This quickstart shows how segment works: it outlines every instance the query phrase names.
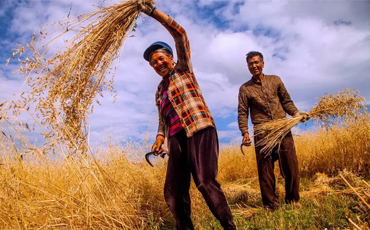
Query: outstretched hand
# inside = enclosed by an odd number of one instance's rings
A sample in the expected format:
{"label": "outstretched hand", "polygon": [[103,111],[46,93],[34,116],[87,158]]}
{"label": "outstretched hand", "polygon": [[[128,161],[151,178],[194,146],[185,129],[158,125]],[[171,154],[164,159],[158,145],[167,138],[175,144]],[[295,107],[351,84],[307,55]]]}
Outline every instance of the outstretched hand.
{"label": "outstretched hand", "polygon": [[305,122],[310,119],[310,117],[308,113],[303,111],[297,111],[293,116],[293,117],[297,117],[302,116],[302,119],[299,121],[304,122]]}
{"label": "outstretched hand", "polygon": [[152,13],[155,7],[154,6],[153,2],[148,0],[136,0],[137,2],[137,7],[139,11],[144,13],[150,16]]}

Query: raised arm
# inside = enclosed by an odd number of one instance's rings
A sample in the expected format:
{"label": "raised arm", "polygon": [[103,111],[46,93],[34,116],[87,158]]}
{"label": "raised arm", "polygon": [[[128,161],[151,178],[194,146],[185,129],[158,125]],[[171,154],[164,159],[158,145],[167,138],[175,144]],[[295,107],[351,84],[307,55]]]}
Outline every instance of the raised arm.
{"label": "raised arm", "polygon": [[145,9],[141,11],[155,19],[163,25],[167,29],[174,39],[176,48],[177,58],[177,68],[191,72],[193,71],[191,60],[191,54],[189,41],[186,33],[185,29],[169,16],[154,7],[150,9],[151,5],[144,5]]}

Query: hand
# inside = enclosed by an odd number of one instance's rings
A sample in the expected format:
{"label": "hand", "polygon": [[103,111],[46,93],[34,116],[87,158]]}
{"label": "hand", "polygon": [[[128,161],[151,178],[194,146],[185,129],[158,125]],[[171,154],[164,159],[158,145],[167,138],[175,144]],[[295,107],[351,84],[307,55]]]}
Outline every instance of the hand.
{"label": "hand", "polygon": [[297,111],[293,116],[293,117],[297,117],[301,116],[303,118],[299,121],[304,122],[305,122],[310,119],[310,117],[308,113],[303,111]]}
{"label": "hand", "polygon": [[153,145],[151,150],[152,152],[156,151],[158,152],[154,155],[158,155],[161,154],[164,150],[162,149],[162,145],[164,142],[164,137],[160,135],[157,135],[157,137],[155,143]]}
{"label": "hand", "polygon": [[152,1],[146,0],[137,0],[137,7],[139,11],[144,13],[150,16],[154,9],[154,4],[153,6]]}
{"label": "hand", "polygon": [[251,146],[251,141],[249,135],[249,133],[247,132],[245,133],[244,133],[242,141],[242,144],[246,146]]}

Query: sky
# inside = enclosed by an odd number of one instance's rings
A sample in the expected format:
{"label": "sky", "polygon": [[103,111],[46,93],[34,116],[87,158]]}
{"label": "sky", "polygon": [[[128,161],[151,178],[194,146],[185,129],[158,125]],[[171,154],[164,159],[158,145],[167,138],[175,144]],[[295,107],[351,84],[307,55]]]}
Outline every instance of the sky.
{"label": "sky", "polygon": [[[237,123],[237,108],[239,87],[251,78],[245,60],[246,53],[250,51],[260,51],[264,56],[265,65],[264,73],[280,76],[299,110],[308,111],[316,104],[317,98],[327,94],[333,94],[346,88],[356,89],[370,102],[370,0],[364,0],[278,0],[223,1],[199,0],[158,0],[155,7],[174,18],[187,32],[190,42],[194,71],[207,104],[215,119],[220,143],[240,142],[241,136]],[[144,15],[137,20],[137,28],[124,43],[114,81],[117,98],[115,103],[110,93],[105,93],[103,98],[98,98],[102,106],[95,105],[94,113],[89,117],[91,144],[102,144],[107,135],[113,135],[118,141],[139,140],[145,137],[155,138],[158,122],[154,96],[157,86],[161,79],[142,57],[144,50],[152,43],[159,40],[164,41],[174,47],[173,39],[161,24]],[[38,31],[48,24],[66,18],[68,14],[77,15],[89,12],[96,9],[93,4],[105,7],[118,1],[99,0],[0,0],[0,102],[13,99],[22,89],[24,78],[14,72],[17,68],[16,64],[4,65],[18,43],[24,45],[29,42],[33,33]],[[307,128],[303,124],[294,131]]]}

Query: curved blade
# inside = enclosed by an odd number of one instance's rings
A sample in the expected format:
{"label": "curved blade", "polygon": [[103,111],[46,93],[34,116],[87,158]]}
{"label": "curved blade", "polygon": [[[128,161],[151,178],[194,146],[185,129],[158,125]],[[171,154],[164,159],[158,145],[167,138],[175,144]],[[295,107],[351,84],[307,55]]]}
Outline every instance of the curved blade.
{"label": "curved blade", "polygon": [[244,144],[243,143],[240,145],[240,149],[243,155],[245,155],[244,150],[243,152],[243,148]]}
{"label": "curved blade", "polygon": [[145,153],[145,158],[147,162],[150,166],[154,167],[151,162],[150,163],[149,157],[154,154],[154,152],[150,152],[146,154]]}

